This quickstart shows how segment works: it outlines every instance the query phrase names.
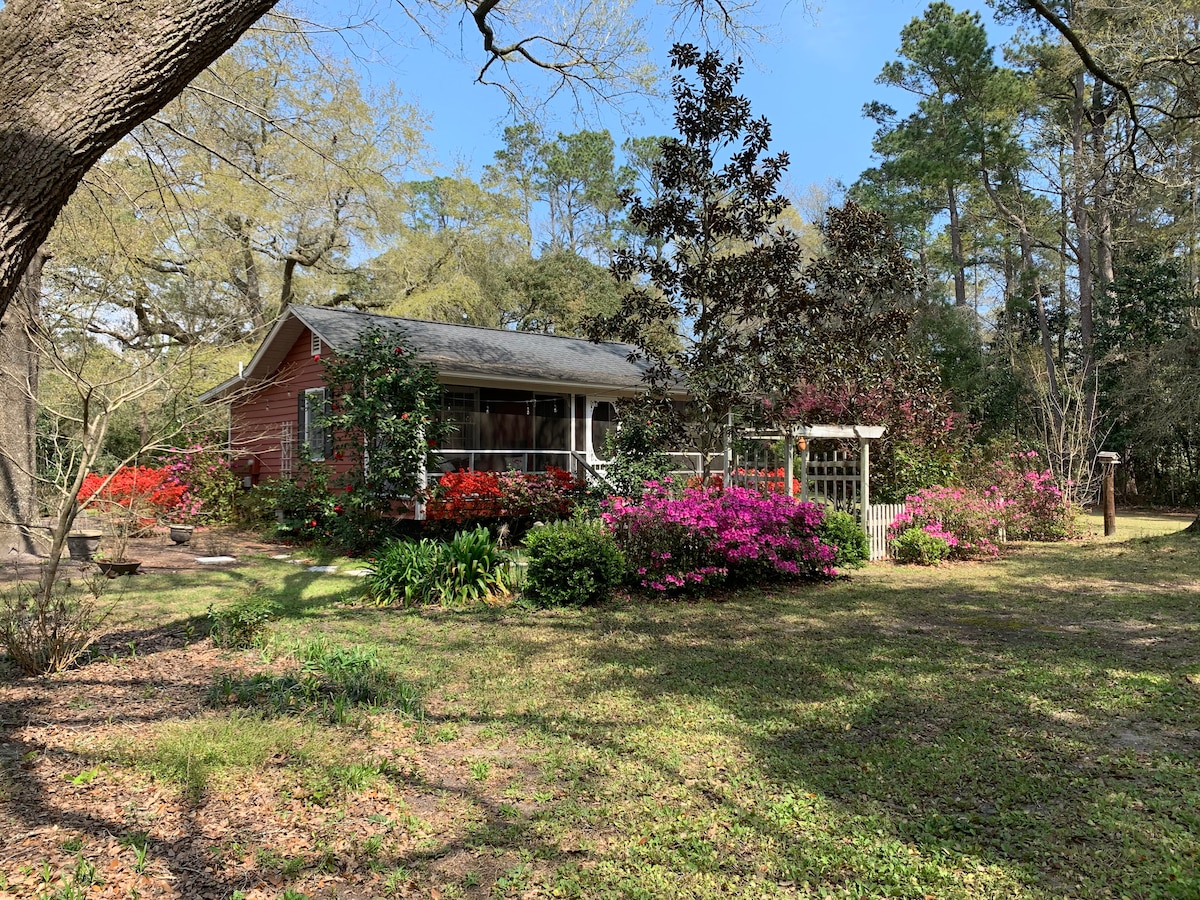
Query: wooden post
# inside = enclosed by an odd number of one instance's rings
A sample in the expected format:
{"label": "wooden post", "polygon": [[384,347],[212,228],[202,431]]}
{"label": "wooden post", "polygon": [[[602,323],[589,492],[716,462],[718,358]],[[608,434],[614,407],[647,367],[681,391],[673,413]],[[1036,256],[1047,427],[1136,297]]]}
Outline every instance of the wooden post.
{"label": "wooden post", "polygon": [[1104,536],[1113,536],[1116,532],[1115,509],[1114,474],[1114,465],[1105,463],[1102,487]]}
{"label": "wooden post", "polygon": [[1115,535],[1116,531],[1114,476],[1115,467],[1120,461],[1120,455],[1114,452],[1102,452],[1097,456],[1102,466],[1102,476],[1101,499],[1103,512],[1104,534],[1107,537]]}

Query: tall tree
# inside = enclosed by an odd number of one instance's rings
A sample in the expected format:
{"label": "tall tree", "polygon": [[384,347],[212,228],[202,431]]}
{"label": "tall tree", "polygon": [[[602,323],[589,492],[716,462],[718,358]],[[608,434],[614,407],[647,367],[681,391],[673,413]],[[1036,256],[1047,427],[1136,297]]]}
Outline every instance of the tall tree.
{"label": "tall tree", "polygon": [[748,99],[735,93],[741,64],[723,62],[719,55],[681,43],[671,49],[672,68],[696,70],[695,85],[679,73],[673,79],[676,136],[665,139],[653,170],[660,193],[649,201],[627,194],[629,224],[647,237],[644,243],[619,249],[610,268],[625,290],[618,312],[591,320],[588,327],[594,337],[613,337],[632,343],[651,363],[647,376],[650,396],[664,397],[681,378],[705,421],[723,423],[736,406],[759,396],[784,373],[792,371],[807,298],[797,277],[804,258],[795,233],[777,226],[789,203],[777,188],[787,164],[786,154],[767,155],[772,130],[765,119],[753,117]]}

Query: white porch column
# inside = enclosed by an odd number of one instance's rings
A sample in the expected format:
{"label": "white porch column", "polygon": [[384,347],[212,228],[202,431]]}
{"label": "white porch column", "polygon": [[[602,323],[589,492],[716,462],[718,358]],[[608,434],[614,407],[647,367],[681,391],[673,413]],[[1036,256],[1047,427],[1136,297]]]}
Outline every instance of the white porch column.
{"label": "white porch column", "polygon": [[419,521],[424,521],[426,516],[426,506],[424,498],[428,485],[428,452],[423,425],[418,432],[420,444],[424,449],[418,465],[417,480],[417,488],[418,492],[414,504],[414,520]]}

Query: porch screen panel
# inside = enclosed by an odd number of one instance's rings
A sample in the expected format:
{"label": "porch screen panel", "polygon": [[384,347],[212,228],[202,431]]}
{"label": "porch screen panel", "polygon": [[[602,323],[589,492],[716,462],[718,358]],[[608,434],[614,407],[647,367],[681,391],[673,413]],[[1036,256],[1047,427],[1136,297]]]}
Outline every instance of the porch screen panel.
{"label": "porch screen panel", "polygon": [[[569,448],[570,408],[570,396],[555,394],[537,394],[534,399],[534,449],[542,451],[565,451]],[[539,453],[531,456],[530,469],[534,471],[544,471],[549,464],[563,469],[569,468],[567,457],[561,453]]]}
{"label": "porch screen panel", "polygon": [[[533,397],[532,392],[487,388],[482,388],[479,397],[479,449],[497,451],[514,451],[524,453],[532,449],[534,432]],[[508,457],[497,456],[492,467],[501,470],[511,467]]]}

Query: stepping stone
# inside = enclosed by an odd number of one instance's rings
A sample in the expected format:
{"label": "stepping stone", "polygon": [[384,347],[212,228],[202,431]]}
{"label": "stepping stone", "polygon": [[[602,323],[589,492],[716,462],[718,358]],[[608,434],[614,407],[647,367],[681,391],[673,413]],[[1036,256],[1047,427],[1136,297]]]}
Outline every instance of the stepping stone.
{"label": "stepping stone", "polygon": [[276,554],[271,557],[272,559],[277,560],[291,560],[290,554]]}
{"label": "stepping stone", "polygon": [[236,562],[236,557],[221,555],[223,556],[215,556],[195,558],[195,562],[202,565],[212,565]]}
{"label": "stepping stone", "polygon": [[345,571],[343,574],[347,576],[358,577],[366,577],[372,574],[372,570],[358,568],[360,569],[353,569]]}
{"label": "stepping stone", "polygon": [[330,565],[323,566],[319,565],[307,567],[307,572],[330,574],[337,572],[337,567]]}

